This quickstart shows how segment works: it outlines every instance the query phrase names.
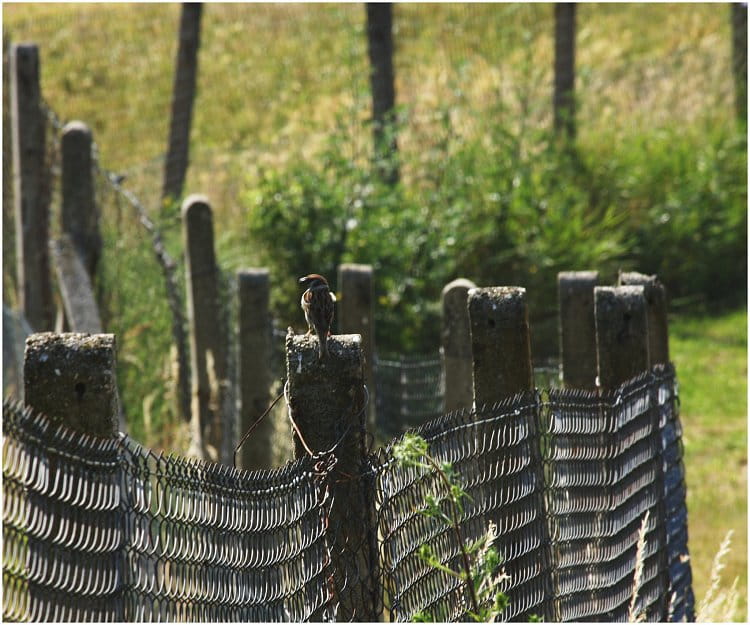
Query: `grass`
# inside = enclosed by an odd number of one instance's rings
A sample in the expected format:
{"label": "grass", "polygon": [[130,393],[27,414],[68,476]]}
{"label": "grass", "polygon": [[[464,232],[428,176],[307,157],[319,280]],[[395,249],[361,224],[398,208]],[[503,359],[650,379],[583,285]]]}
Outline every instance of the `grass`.
{"label": "grass", "polygon": [[739,578],[740,599],[738,621],[745,621],[747,616],[747,316],[746,309],[714,316],[675,318],[670,327],[670,349],[680,385],[680,404],[688,495],[689,543],[695,592],[698,599],[704,597],[711,585],[711,561],[728,531],[733,531],[733,548],[726,554],[723,580],[728,586],[735,577]]}

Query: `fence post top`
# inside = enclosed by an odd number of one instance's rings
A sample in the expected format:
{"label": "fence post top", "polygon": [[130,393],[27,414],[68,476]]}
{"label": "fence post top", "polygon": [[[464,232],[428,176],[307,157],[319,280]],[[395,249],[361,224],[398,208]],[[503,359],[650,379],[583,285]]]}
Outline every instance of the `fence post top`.
{"label": "fence post top", "polygon": [[636,301],[640,298],[644,298],[645,288],[641,285],[629,285],[625,286],[598,286],[594,287],[595,298],[597,302],[605,303],[609,301],[619,300],[624,301]]}
{"label": "fence post top", "polygon": [[481,302],[492,302],[494,307],[497,303],[502,302],[506,305],[512,303],[525,303],[526,289],[522,287],[510,286],[494,286],[492,287],[471,288],[468,292],[469,305]]}
{"label": "fence post top", "polygon": [[78,133],[86,135],[89,137],[93,134],[92,133],[88,125],[82,121],[78,120],[72,120],[65,124],[62,131],[63,136],[65,136],[74,133]]}
{"label": "fence post top", "polygon": [[478,288],[476,284],[469,279],[461,278],[457,278],[448,283],[443,287],[442,292],[443,296],[450,291],[457,289],[469,290]]}
{"label": "fence post top", "polygon": [[75,332],[64,333],[46,332],[40,332],[32,334],[26,338],[26,349],[35,349],[42,346],[57,345],[61,345],[67,348],[76,349],[112,349],[116,341],[115,334],[107,333],[96,333],[98,334]]}
{"label": "fence post top", "polygon": [[181,210],[183,217],[188,217],[191,213],[200,212],[209,212],[210,214],[211,208],[207,196],[200,194],[191,194],[185,198],[181,206]]}
{"label": "fence post top", "polygon": [[[337,334],[328,337],[328,346],[331,353],[340,357],[348,357],[361,350],[362,339],[360,334]],[[296,334],[290,329],[287,334],[286,341],[287,350],[302,353],[305,359],[310,355],[317,363],[318,351],[318,342],[316,336],[305,334],[300,335]]]}
{"label": "fence post top", "polygon": [[237,271],[237,276],[243,281],[257,281],[264,282],[268,281],[270,274],[269,268],[244,268]]}
{"label": "fence post top", "polygon": [[618,275],[618,284],[624,286],[634,286],[658,283],[658,279],[657,275],[651,275],[638,272],[628,272],[620,271]]}
{"label": "fence post top", "polygon": [[368,264],[348,263],[343,263],[338,267],[342,271],[354,272],[367,273],[372,273],[373,270],[372,265]]}
{"label": "fence post top", "polygon": [[14,54],[22,57],[27,55],[31,56],[38,57],[38,44],[34,42],[21,42],[17,43],[12,43],[11,49]]}
{"label": "fence post top", "polygon": [[558,278],[558,283],[577,282],[577,283],[584,282],[589,282],[593,283],[598,282],[599,275],[598,271],[592,270],[586,270],[584,271],[568,271],[558,272],[557,276]]}

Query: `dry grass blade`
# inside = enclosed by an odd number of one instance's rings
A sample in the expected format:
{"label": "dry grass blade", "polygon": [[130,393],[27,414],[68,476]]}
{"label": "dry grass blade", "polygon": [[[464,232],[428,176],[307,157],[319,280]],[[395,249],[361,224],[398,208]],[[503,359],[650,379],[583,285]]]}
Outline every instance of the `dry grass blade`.
{"label": "dry grass blade", "polygon": [[727,622],[733,620],[739,604],[738,579],[736,578],[728,590],[720,589],[721,577],[721,571],[725,568],[724,558],[730,552],[731,538],[734,530],[729,530],[721,544],[713,560],[710,576],[710,586],[700,602],[696,611],[696,622]]}
{"label": "dry grass blade", "polygon": [[648,525],[649,511],[645,512],[639,531],[636,552],[636,558],[633,587],[633,591],[628,611],[628,622],[632,623],[644,621],[646,616],[644,611],[638,609],[638,593],[640,589],[642,581],[645,559],[646,536]]}

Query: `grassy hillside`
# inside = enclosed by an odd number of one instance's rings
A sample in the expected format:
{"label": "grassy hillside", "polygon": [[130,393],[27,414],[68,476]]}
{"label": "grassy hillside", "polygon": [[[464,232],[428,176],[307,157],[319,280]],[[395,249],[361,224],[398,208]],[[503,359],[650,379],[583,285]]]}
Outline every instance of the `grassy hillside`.
{"label": "grassy hillside", "polygon": [[[550,138],[554,11],[548,4],[405,4],[394,7],[396,89],[401,121],[398,137],[404,183],[396,189],[382,188],[370,174],[369,86],[362,4],[205,4],[187,191],[207,193],[215,209],[217,253],[225,270],[267,263],[272,269],[275,309],[285,325],[297,321],[296,264],[333,267],[340,259],[374,263],[378,278],[378,341],[423,352],[437,344],[438,296],[444,282],[461,275],[485,284],[516,282],[528,287],[534,316],[541,318],[554,303],[554,278],[558,269],[599,268],[609,281],[619,267],[657,273],[668,279],[676,313],[671,326],[671,348],[681,385],[692,561],[697,598],[706,591],[711,560],[727,530],[735,529],[734,546],[724,574],[727,585],[737,575],[746,587],[747,387],[745,285],[747,214],[747,160],[745,130],[735,128],[728,5],[722,4],[579,4],[577,43],[578,134],[576,160],[560,153]],[[138,194],[164,232],[168,249],[179,259],[181,244],[177,207],[160,205],[161,167],[166,144],[179,16],[178,4],[13,4],[3,4],[3,40],[40,44],[43,97],[63,120],[82,119],[92,127],[103,165],[126,174],[126,185]],[[161,277],[133,210],[103,190],[105,248],[100,286],[108,328],[118,334],[119,375],[132,434],[151,445],[181,452],[185,433],[173,416],[174,376],[169,320]],[[3,235],[5,301],[12,301],[13,231],[6,226]],[[693,312],[736,290],[734,312],[710,316]],[[331,252],[333,233],[347,231],[344,251]],[[303,207],[318,228],[299,225]],[[4,201],[4,224],[12,224],[9,204]],[[746,619],[745,590],[739,619]]]}

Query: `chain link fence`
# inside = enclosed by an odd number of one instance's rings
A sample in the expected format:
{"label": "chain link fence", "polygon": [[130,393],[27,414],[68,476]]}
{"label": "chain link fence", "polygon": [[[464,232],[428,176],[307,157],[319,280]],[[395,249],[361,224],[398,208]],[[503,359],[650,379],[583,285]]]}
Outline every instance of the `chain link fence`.
{"label": "chain link fence", "polygon": [[[276,470],[251,472],[150,452],[127,436],[100,440],[70,430],[7,400],[3,408],[4,557],[3,562],[3,616],[10,620],[124,620],[319,621],[381,618],[404,621],[424,612],[441,621],[463,620],[468,607],[464,586],[455,577],[425,563],[417,553],[428,542],[443,566],[455,568],[461,551],[444,523],[421,513],[426,498],[441,491],[435,472],[398,464],[392,450],[399,438],[372,454],[365,447],[352,475],[334,451],[307,457]],[[694,611],[687,543],[687,516],[676,381],[671,366],[657,366],[614,391],[600,393],[565,389],[527,392],[490,407],[440,416],[416,429],[437,461],[451,463],[470,497],[458,519],[465,541],[477,540],[494,522],[505,574],[499,586],[510,598],[503,620],[624,620],[642,616],[652,620],[691,620]],[[355,520],[358,542],[346,539]],[[638,546],[641,525],[645,528],[645,546]]]}

